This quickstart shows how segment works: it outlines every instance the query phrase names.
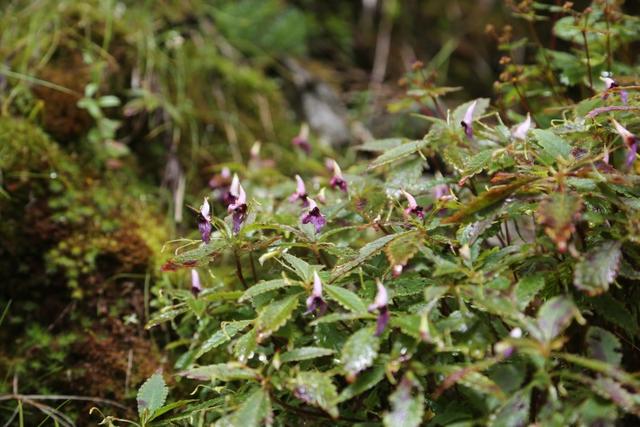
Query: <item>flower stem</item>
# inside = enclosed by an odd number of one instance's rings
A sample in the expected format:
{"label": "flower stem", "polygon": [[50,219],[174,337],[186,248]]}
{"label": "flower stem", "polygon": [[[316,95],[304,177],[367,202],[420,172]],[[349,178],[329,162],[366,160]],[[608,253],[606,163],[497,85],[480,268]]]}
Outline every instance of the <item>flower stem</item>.
{"label": "flower stem", "polygon": [[238,277],[244,288],[244,289],[248,289],[248,286],[242,272],[242,264],[241,266],[239,255],[238,256],[237,250],[234,249],[234,255],[236,267],[236,273]]}

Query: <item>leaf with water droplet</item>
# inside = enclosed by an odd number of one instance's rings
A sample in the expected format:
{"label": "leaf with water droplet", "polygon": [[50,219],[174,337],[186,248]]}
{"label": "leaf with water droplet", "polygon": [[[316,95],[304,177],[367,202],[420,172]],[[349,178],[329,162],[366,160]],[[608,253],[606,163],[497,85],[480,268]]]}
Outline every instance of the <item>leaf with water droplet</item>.
{"label": "leaf with water droplet", "polygon": [[280,356],[281,363],[284,363],[298,361],[311,359],[328,356],[334,354],[334,351],[331,349],[320,347],[302,347],[297,349],[292,350],[285,353]]}
{"label": "leaf with water droplet", "polygon": [[375,336],[375,329],[372,327],[366,327],[353,334],[345,343],[342,350],[341,359],[344,369],[347,374],[348,379],[353,380],[357,374],[372,365],[378,353],[380,343],[378,337]]}
{"label": "leaf with water droplet", "polygon": [[336,402],[338,397],[336,389],[329,375],[321,372],[312,371],[310,372],[300,372],[292,382],[291,386],[296,397],[308,404],[319,407],[325,411],[333,418],[337,418],[339,414]]}
{"label": "leaf with water droplet", "polygon": [[392,409],[384,415],[383,421],[385,427],[395,427],[399,426],[406,427],[417,427],[421,425],[424,412],[424,396],[421,388],[418,382],[412,379],[413,375],[407,374],[402,380],[394,392],[390,395],[389,400]]}
{"label": "leaf with water droplet", "polygon": [[253,322],[253,320],[240,320],[242,321],[224,322],[221,325],[221,329],[216,332],[202,344],[195,356],[195,360],[209,351],[230,340],[239,332]]}

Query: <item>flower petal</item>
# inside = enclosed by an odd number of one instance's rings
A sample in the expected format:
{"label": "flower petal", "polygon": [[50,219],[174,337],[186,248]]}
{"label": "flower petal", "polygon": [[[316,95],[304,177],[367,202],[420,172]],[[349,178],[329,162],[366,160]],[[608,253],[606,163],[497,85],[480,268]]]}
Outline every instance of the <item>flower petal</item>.
{"label": "flower petal", "polygon": [[516,127],[512,134],[514,138],[523,140],[526,139],[528,131],[530,130],[531,126],[531,118],[529,113],[527,113],[526,119]]}
{"label": "flower petal", "polygon": [[199,275],[196,269],[191,269],[191,290],[195,297],[196,296],[202,291],[202,288]]}
{"label": "flower petal", "polygon": [[417,207],[418,206],[416,200],[412,195],[407,192],[403,190],[401,190],[408,203],[408,207],[411,209],[413,209]]}
{"label": "flower petal", "polygon": [[323,286],[320,278],[317,272],[315,270],[314,272],[314,278],[312,295],[319,297],[323,296],[322,295]]}

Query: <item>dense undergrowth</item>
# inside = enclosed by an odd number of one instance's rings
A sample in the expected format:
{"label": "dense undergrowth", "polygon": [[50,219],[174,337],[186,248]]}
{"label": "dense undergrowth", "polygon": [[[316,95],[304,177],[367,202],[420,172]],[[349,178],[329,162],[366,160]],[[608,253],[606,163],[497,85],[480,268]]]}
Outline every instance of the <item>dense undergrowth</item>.
{"label": "dense undergrowth", "polygon": [[[640,267],[640,184],[636,134],[640,131],[636,48],[640,40],[640,22],[618,2],[601,0],[588,5],[505,2],[514,19],[511,26],[485,28],[501,56],[493,94],[463,102],[475,89],[442,86],[445,47],[432,63],[416,62],[397,84],[403,90],[387,106],[407,131],[379,139],[357,132],[362,143],[337,149],[317,134],[299,131],[287,82],[289,57],[327,51],[306,41],[326,11],[303,12],[318,6],[246,1],[157,6],[109,2],[19,2],[2,19],[1,67],[0,168],[2,176],[0,269],[3,273],[0,364],[0,412],[8,421],[53,419],[61,425],[101,422],[105,425],[222,425],[563,426],[635,425],[640,418],[638,322]],[[329,34],[347,45],[339,7]],[[349,104],[358,121],[374,111]],[[388,16],[403,16],[399,3],[389,2]],[[32,38],[33,26],[45,35]],[[450,81],[466,81],[454,72]],[[64,71],[78,69],[74,79]]]}

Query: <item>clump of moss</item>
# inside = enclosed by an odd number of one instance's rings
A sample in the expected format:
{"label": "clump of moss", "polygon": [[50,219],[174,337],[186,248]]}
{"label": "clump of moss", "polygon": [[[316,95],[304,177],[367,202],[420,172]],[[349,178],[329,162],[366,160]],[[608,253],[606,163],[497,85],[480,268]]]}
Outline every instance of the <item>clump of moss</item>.
{"label": "clump of moss", "polygon": [[83,63],[80,54],[76,51],[69,51],[63,50],[59,55],[62,60],[48,64],[41,72],[39,77],[44,80],[68,89],[67,92],[40,85],[34,86],[32,93],[43,102],[42,111],[42,127],[58,141],[71,141],[85,134],[89,131],[93,123],[91,117],[85,110],[77,106],[86,85],[89,81],[89,71],[87,65]]}
{"label": "clump of moss", "polygon": [[[0,299],[0,310],[10,304],[8,316],[0,332],[0,341],[11,343],[0,350],[0,370],[19,377],[21,392],[39,393],[50,392],[110,397],[121,401],[129,397],[125,383],[133,387],[161,365],[157,351],[142,327],[145,314],[144,282],[157,268],[158,262],[154,256],[168,237],[168,228],[156,208],[142,197],[148,190],[133,177],[122,172],[108,172],[103,175],[86,166],[81,153],[67,153],[34,123],[16,118],[0,117],[0,169],[2,173],[0,207],[3,220],[0,224],[0,270],[9,272]],[[4,382],[0,390],[9,386]]]}

